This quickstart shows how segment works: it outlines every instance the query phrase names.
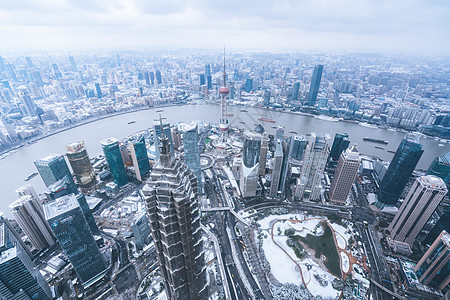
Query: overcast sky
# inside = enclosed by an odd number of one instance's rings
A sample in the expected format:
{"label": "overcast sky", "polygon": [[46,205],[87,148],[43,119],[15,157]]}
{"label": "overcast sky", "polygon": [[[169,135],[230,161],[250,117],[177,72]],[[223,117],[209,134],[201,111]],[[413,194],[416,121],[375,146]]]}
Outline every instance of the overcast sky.
{"label": "overcast sky", "polygon": [[194,48],[211,49],[220,48],[225,44],[231,49],[314,51],[361,51],[395,53],[450,54],[450,0],[286,0],[282,1],[256,0],[230,0],[226,1],[204,0],[0,0],[0,51],[17,50],[33,51],[39,50],[116,49]]}

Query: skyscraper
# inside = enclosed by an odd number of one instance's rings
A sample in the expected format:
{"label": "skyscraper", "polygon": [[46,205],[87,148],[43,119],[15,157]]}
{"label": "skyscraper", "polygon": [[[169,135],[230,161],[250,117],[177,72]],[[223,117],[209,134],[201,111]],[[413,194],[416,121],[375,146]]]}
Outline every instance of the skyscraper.
{"label": "skyscraper", "polygon": [[299,161],[303,160],[305,150],[307,145],[307,142],[303,136],[292,136],[290,141],[289,158]]}
{"label": "skyscraper", "polygon": [[133,164],[136,176],[139,181],[143,181],[143,177],[147,176],[150,171],[150,167],[144,135],[141,134],[134,137],[128,141],[128,144]]}
{"label": "skyscraper", "polygon": [[418,263],[414,269],[420,281],[424,284],[429,285],[442,291],[450,282],[450,268],[449,264],[450,256],[450,235],[446,231],[442,231],[441,233],[433,243]]}
{"label": "skyscraper", "polygon": [[274,163],[272,172],[270,190],[269,197],[273,197],[271,198],[277,197],[280,184],[281,173],[283,164],[283,150],[282,141],[278,139],[276,142],[276,149],[274,155]]}
{"label": "skyscraper", "polygon": [[38,160],[37,159],[34,163],[42,179],[47,187],[66,176],[73,182],[73,178],[68,167],[64,158],[62,155],[52,154],[42,159]]}
{"label": "skyscraper", "polygon": [[33,117],[31,116],[36,116],[36,107],[33,100],[25,89],[21,89],[19,93],[20,97],[21,100],[24,106],[26,111],[25,111],[28,116]]}
{"label": "skyscraper", "polygon": [[434,226],[430,231],[422,243],[424,245],[431,245],[443,230],[444,230],[448,232],[450,231],[450,208],[447,208],[447,209],[442,215]]}
{"label": "skyscraper", "polygon": [[198,126],[194,121],[186,126],[183,130],[183,135],[184,155],[186,164],[192,171],[195,175],[197,179],[197,185],[200,191],[201,176],[200,155],[199,145]]}
{"label": "skyscraper", "polygon": [[267,134],[268,133],[262,132],[261,135],[261,146],[260,150],[259,167],[258,175],[261,176],[265,175],[266,170],[266,166],[268,149],[269,138]]}
{"label": "skyscraper", "polygon": [[21,240],[17,236],[6,219],[0,215],[0,299],[30,299],[35,300],[48,299],[52,299],[52,295],[49,287],[47,283],[33,263]]}
{"label": "skyscraper", "polygon": [[322,77],[323,65],[316,65],[312,76],[310,88],[308,98],[308,104],[309,106],[313,106],[316,104],[317,100],[318,91],[320,86],[321,78]]}
{"label": "skyscraper", "polygon": [[195,176],[181,159],[173,157],[168,139],[163,132],[160,143],[160,157],[150,174],[150,178],[142,191],[145,201],[153,238],[162,276],[164,280],[165,290],[169,299],[208,299],[206,276],[206,269],[203,251],[203,245],[201,237],[200,222],[197,193],[197,181]]}
{"label": "skyscraper", "polygon": [[448,153],[443,154],[440,156],[435,158],[428,169],[426,173],[426,175],[434,175],[441,178],[445,182],[448,187],[450,187],[450,152],[446,152]]}
{"label": "skyscraper", "polygon": [[300,87],[300,82],[295,82],[293,86],[291,99],[294,100],[298,100],[298,96]]}
{"label": "skyscraper", "polygon": [[340,158],[340,154],[345,150],[347,149],[350,143],[349,136],[347,133],[336,133],[334,138],[329,157],[334,161],[336,161]]}
{"label": "skyscraper", "polygon": [[246,131],[244,134],[244,141],[242,155],[242,163],[240,179],[240,189],[243,197],[245,198],[252,197],[256,196],[257,184],[259,176],[259,162],[262,139],[261,135],[255,132]]}
{"label": "skyscraper", "polygon": [[388,228],[390,232],[391,239],[397,241],[406,243],[412,246],[417,237],[448,191],[445,184],[441,178],[431,175],[423,176],[417,178]]}
{"label": "skyscraper", "polygon": [[151,231],[148,218],[145,212],[142,212],[135,217],[131,226],[131,227],[134,237],[135,242],[138,249],[142,249],[148,242],[150,234],[151,236]]}
{"label": "skyscraper", "polygon": [[67,256],[84,287],[87,288],[102,278],[107,273],[107,267],[103,257],[98,248],[92,233],[81,208],[74,195],[70,194],[44,204],[44,210],[46,219],[50,225],[62,248]]}
{"label": "skyscraper", "polygon": [[359,154],[355,146],[351,148],[353,149],[348,149],[341,153],[338,163],[337,167],[334,173],[329,192],[329,201],[339,204],[345,204],[350,192],[352,185],[356,178],[361,162]]}
{"label": "skyscraper", "polygon": [[77,183],[83,192],[95,189],[97,182],[96,176],[93,169],[85,146],[84,142],[80,141],[71,143],[65,145],[67,151],[66,155],[72,168]]}
{"label": "skyscraper", "polygon": [[162,79],[160,70],[156,70],[156,73],[155,74],[157,83],[160,84],[162,83]]}
{"label": "skyscraper", "polygon": [[101,90],[100,85],[99,83],[95,83],[95,87],[97,95],[97,99],[98,97],[99,99],[102,98],[102,94]]}
{"label": "skyscraper", "polygon": [[12,215],[13,215],[20,227],[27,236],[33,246],[38,250],[42,250],[47,248],[55,243],[55,238],[44,217],[42,206],[39,201],[39,200],[30,195],[24,195],[10,205]]}
{"label": "skyscraper", "polygon": [[79,192],[75,184],[72,182],[70,180],[66,175],[63,179],[59,180],[48,187],[46,191],[43,192],[46,196],[47,200],[54,200],[65,195],[72,194],[78,194]]}
{"label": "skyscraper", "polygon": [[417,136],[410,134],[406,134],[405,138],[401,142],[380,184],[380,187],[378,193],[378,206],[382,207],[386,205],[395,205],[421,157],[423,152],[422,145],[420,144]]}
{"label": "skyscraper", "polygon": [[329,152],[329,136],[316,135],[315,133],[311,133],[310,140],[306,149],[306,150],[300,176],[297,180],[295,195],[297,199],[314,200],[312,201],[320,200],[320,189],[324,171]]}
{"label": "skyscraper", "polygon": [[118,140],[114,138],[108,138],[101,141],[102,148],[107,162],[111,173],[115,182],[118,186],[122,186],[129,182],[128,180],[120,148]]}
{"label": "skyscraper", "polygon": [[164,123],[161,125],[159,121],[154,121],[154,138],[156,150],[156,158],[159,159],[159,155],[160,145],[159,146],[161,136],[162,128],[164,132],[164,134],[169,141],[170,150],[172,155],[174,154],[174,149],[171,130],[170,125],[169,123]]}

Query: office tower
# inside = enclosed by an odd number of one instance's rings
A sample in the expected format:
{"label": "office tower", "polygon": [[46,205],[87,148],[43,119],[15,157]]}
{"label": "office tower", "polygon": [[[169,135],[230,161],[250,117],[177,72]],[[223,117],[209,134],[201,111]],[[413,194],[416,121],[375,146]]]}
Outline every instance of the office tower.
{"label": "office tower", "polygon": [[42,250],[47,248],[55,243],[55,239],[51,230],[45,220],[42,206],[39,200],[30,195],[24,195],[17,200],[10,204],[11,212],[22,230],[27,236],[34,248],[38,250]]}
{"label": "office tower", "polygon": [[150,77],[151,85],[155,85],[154,84],[155,75],[154,72],[151,72],[149,73]]}
{"label": "office tower", "polygon": [[209,89],[213,88],[212,87],[212,77],[211,75],[207,75],[206,77],[207,87]]}
{"label": "office tower", "polygon": [[361,162],[359,154],[355,146],[354,145],[351,149],[347,149],[343,152],[340,155],[339,161],[332,180],[329,192],[329,200],[334,203],[341,204],[345,204],[348,197],[354,181],[355,181]]}
{"label": "office tower", "polygon": [[243,197],[245,198],[252,197],[256,196],[257,183],[259,176],[259,161],[261,150],[262,139],[261,135],[255,132],[246,131],[244,134],[244,141],[242,155],[242,163],[240,181],[240,189]]}
{"label": "office tower", "polygon": [[42,179],[47,187],[59,180],[67,176],[71,182],[73,182],[73,178],[71,174],[64,158],[62,155],[50,154],[50,155],[42,159],[34,161],[34,163]]}
{"label": "office tower", "polygon": [[283,164],[283,150],[282,141],[278,139],[276,142],[276,149],[274,155],[274,163],[272,172],[270,190],[269,197],[273,197],[271,198],[277,197],[280,184],[281,173]]}
{"label": "office tower", "polygon": [[137,215],[134,219],[132,224],[131,227],[134,237],[135,242],[138,249],[141,249],[149,242],[150,238],[151,231],[148,218],[145,212],[142,212]]}
{"label": "office tower", "polygon": [[395,205],[414,170],[423,152],[422,145],[419,143],[418,136],[407,134],[401,142],[390,164],[388,169],[382,179],[378,193],[378,206],[383,207],[387,205]]}
{"label": "office tower", "polygon": [[303,159],[305,150],[307,145],[307,142],[303,136],[291,136],[289,154],[289,158],[295,160],[300,161]]}
{"label": "office tower", "polygon": [[70,194],[44,204],[44,209],[46,220],[50,225],[64,252],[68,258],[84,287],[87,288],[102,278],[107,273],[107,267],[103,257],[98,248],[95,240],[81,208],[74,195]]}
{"label": "office tower", "polygon": [[96,176],[92,167],[91,162],[86,149],[84,142],[80,141],[71,143],[65,145],[67,151],[66,155],[72,168],[77,183],[83,192],[92,190],[96,188],[97,182]]}
{"label": "office tower", "polygon": [[268,133],[262,132],[260,154],[259,162],[259,166],[258,175],[261,176],[265,175],[266,170],[266,166],[268,149],[269,138],[267,134]]}
{"label": "office tower", "polygon": [[397,241],[406,243],[412,246],[417,237],[448,191],[445,184],[441,178],[431,175],[425,175],[417,178],[388,228],[390,232],[391,239]]}
{"label": "office tower", "polygon": [[172,138],[174,149],[179,150],[180,150],[182,145],[182,141],[181,134],[177,126],[176,125],[172,131]]}
{"label": "office tower", "polygon": [[211,71],[210,64],[206,64],[205,67],[205,74],[206,76],[210,76],[211,75]]}
{"label": "office tower", "polygon": [[156,76],[157,83],[160,84],[162,83],[162,79],[160,70],[156,70],[155,76]]}
{"label": "office tower", "polygon": [[144,75],[145,82],[148,87],[150,84],[150,77],[148,72],[145,72]]}
{"label": "office tower", "polygon": [[128,180],[119,144],[118,140],[114,138],[108,138],[101,141],[102,148],[111,173],[115,183],[119,186],[122,186],[129,182]]}
{"label": "office tower", "polygon": [[206,272],[200,226],[200,221],[197,192],[197,181],[195,176],[182,160],[172,155],[168,139],[163,132],[160,143],[160,157],[153,169],[147,182],[142,191],[145,201],[160,269],[164,282],[165,290],[169,299],[208,299],[206,276]]}
{"label": "office tower", "polygon": [[28,195],[32,196],[33,198],[36,202],[38,204],[41,206],[41,202],[39,197],[34,189],[30,184],[27,184],[17,189],[16,192],[19,196],[20,197]]}
{"label": "office tower", "polygon": [[144,177],[148,175],[150,171],[150,167],[145,140],[144,134],[140,134],[135,136],[128,141],[128,144],[137,180],[142,181]]}
{"label": "office tower", "polygon": [[329,152],[329,136],[316,135],[315,133],[311,133],[310,140],[307,146],[301,171],[300,178],[297,179],[297,184],[295,194],[296,198],[300,200],[311,200],[315,201],[320,200],[320,189],[324,171]]}
{"label": "office tower", "polygon": [[199,85],[201,86],[205,85],[206,81],[205,80],[205,75],[203,74],[199,74]]}
{"label": "office tower", "polygon": [[26,57],[25,58],[28,68],[33,68],[34,66],[32,62],[31,57],[28,56]]}
{"label": "office tower", "polygon": [[43,192],[46,196],[47,200],[54,200],[65,195],[72,194],[78,194],[79,192],[75,184],[66,176],[47,187],[47,190]]}
{"label": "office tower", "polygon": [[95,83],[95,87],[97,96],[97,98],[100,98],[98,99],[102,98],[102,94],[101,90],[100,85],[99,83]]}
{"label": "office tower", "polygon": [[431,230],[430,231],[422,243],[424,245],[431,245],[438,236],[444,230],[448,232],[450,231],[450,208],[447,208],[447,209],[442,215]]}
{"label": "office tower", "polygon": [[265,106],[269,106],[270,104],[270,98],[271,94],[270,91],[266,90],[263,95],[264,103]]}
{"label": "office tower", "polygon": [[21,90],[19,93],[20,99],[24,106],[26,111],[25,112],[27,115],[31,117],[36,116],[36,107],[33,100],[32,99],[29,94],[26,90]]}
{"label": "office tower", "polygon": [[253,81],[251,78],[247,78],[245,84],[244,88],[245,92],[249,93],[252,89]]}
{"label": "office tower", "polygon": [[336,133],[334,138],[329,157],[334,161],[336,161],[340,158],[340,154],[345,150],[347,149],[350,143],[349,136],[347,133]]}
{"label": "office tower", "polygon": [[284,126],[278,126],[276,130],[275,138],[275,142],[276,140],[280,140],[283,141],[284,137],[285,130]]}
{"label": "office tower", "polygon": [[164,132],[164,134],[169,141],[170,150],[172,155],[174,154],[174,148],[173,144],[171,128],[169,123],[163,123],[161,127],[161,125],[159,121],[154,121],[154,138],[156,150],[156,158],[159,159],[159,154],[160,144],[159,146],[161,135],[161,128],[163,128]]}
{"label": "office tower", "polygon": [[62,78],[62,74],[59,70],[58,66],[54,63],[52,65],[54,75],[56,79],[58,79]]}
{"label": "office tower", "polygon": [[443,154],[440,156],[435,158],[428,169],[426,173],[426,175],[434,175],[441,178],[445,182],[448,187],[450,186],[450,152],[446,152],[448,153]]}
{"label": "office tower", "polygon": [[446,231],[442,231],[441,233],[433,243],[418,263],[414,269],[420,282],[422,283],[438,289],[442,291],[450,282],[450,268],[449,264],[450,256],[450,235]]}
{"label": "office tower", "polygon": [[316,65],[312,76],[310,88],[308,96],[308,106],[315,106],[315,105],[317,101],[317,97],[320,85],[322,74],[323,69],[323,65]]}
{"label": "office tower", "polygon": [[229,90],[226,85],[226,81],[225,58],[224,56],[224,64],[223,81],[223,85],[219,90],[221,97],[221,115],[219,127],[220,133],[219,141],[217,145],[219,149],[223,150],[226,148],[228,136],[228,132],[229,128],[227,116],[227,97],[229,93]]}
{"label": "office tower", "polygon": [[183,130],[183,135],[184,155],[186,164],[191,170],[195,175],[197,179],[197,185],[200,193],[200,184],[202,181],[201,174],[200,157],[199,142],[198,129],[198,125],[194,122],[191,123],[186,125],[186,126]]}
{"label": "office tower", "polygon": [[0,216],[0,299],[30,299],[35,300],[52,299],[52,295],[49,287],[47,283],[33,263],[29,254],[21,241],[17,236],[7,220]]}
{"label": "office tower", "polygon": [[292,95],[291,99],[294,100],[298,100],[298,96],[300,87],[300,82],[295,82],[293,86]]}
{"label": "office tower", "polygon": [[78,71],[77,69],[77,65],[73,56],[69,56],[69,61],[71,68],[71,69],[73,72],[77,72]]}

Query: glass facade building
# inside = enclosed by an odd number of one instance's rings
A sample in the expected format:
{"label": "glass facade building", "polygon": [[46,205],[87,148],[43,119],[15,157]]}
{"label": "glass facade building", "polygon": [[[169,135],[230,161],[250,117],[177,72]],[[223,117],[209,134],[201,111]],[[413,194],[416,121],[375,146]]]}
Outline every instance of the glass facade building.
{"label": "glass facade building", "polygon": [[317,99],[318,92],[320,85],[323,69],[323,65],[316,65],[313,72],[310,88],[308,96],[308,100],[307,104],[310,106],[315,106]]}
{"label": "glass facade building", "polygon": [[150,238],[151,230],[149,225],[149,221],[147,216],[145,213],[141,213],[135,217],[134,221],[131,227],[134,237],[135,242],[138,249],[141,249],[149,242]]}
{"label": "glass facade building", "polygon": [[439,177],[443,179],[447,186],[450,186],[450,152],[448,152],[436,158],[435,158],[427,171],[426,175],[433,175]]}
{"label": "glass facade building", "polygon": [[128,144],[133,164],[135,171],[136,177],[139,181],[143,181],[143,177],[147,176],[150,172],[150,167],[148,155],[144,135],[138,135],[129,141]]}
{"label": "glass facade building", "polygon": [[81,207],[75,196],[71,194],[46,203],[44,205],[44,210],[46,218],[64,251],[85,288],[99,280],[107,272],[107,267],[103,257],[98,248],[95,240],[89,226]]}
{"label": "glass facade building", "polygon": [[59,180],[63,179],[66,175],[73,183],[73,179],[64,157],[61,155],[57,155],[53,154],[41,159],[34,162],[34,163],[42,179],[47,187]]}
{"label": "glass facade building", "polygon": [[299,161],[303,159],[304,152],[306,148],[307,144],[307,142],[303,136],[293,136],[291,137],[289,155],[291,159],[299,160]]}
{"label": "glass facade building", "polygon": [[334,139],[333,143],[331,148],[329,158],[336,162],[339,158],[341,153],[348,148],[350,143],[349,136],[347,133],[336,133]]}
{"label": "glass facade building", "polygon": [[[159,159],[159,146],[161,135],[161,126],[160,122],[155,120],[154,125],[154,138],[155,144],[156,158]],[[164,123],[166,124],[162,124],[162,127],[164,131],[164,134],[168,139],[170,149],[172,156],[174,153],[174,149],[170,124],[168,123]]]}
{"label": "glass facade building", "polygon": [[118,186],[122,186],[128,183],[128,179],[125,168],[118,140],[114,138],[107,138],[109,139],[102,140],[101,143],[104,154],[111,173],[115,182]]}
{"label": "glass facade building", "polygon": [[[183,137],[184,153],[186,164],[193,172],[197,178],[197,182],[200,183],[201,181],[200,153],[199,147],[198,142],[199,144],[198,125],[195,123],[191,123],[186,126],[183,131]],[[200,191],[200,185],[198,185],[199,189]]]}
{"label": "glass facade building", "polygon": [[84,142],[80,141],[81,142],[74,142],[66,145],[66,155],[72,168],[77,183],[80,188],[84,191],[94,189],[97,183],[97,180],[88,155]]}
{"label": "glass facade building", "polygon": [[242,159],[244,166],[248,168],[252,168],[253,167],[259,162],[261,145],[261,135],[253,132],[247,131],[246,132],[244,136],[243,155]]}
{"label": "glass facade building", "polygon": [[378,193],[378,206],[395,205],[413,172],[423,153],[422,145],[419,143],[417,135],[407,134],[400,144],[380,184],[380,187]]}

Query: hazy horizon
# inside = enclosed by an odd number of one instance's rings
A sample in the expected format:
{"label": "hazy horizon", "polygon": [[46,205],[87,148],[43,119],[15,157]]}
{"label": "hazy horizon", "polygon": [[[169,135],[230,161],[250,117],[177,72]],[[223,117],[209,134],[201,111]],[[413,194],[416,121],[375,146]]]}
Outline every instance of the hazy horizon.
{"label": "hazy horizon", "polygon": [[328,0],[324,1],[240,1],[170,0],[166,1],[120,0],[99,1],[49,0],[36,1],[18,0],[11,3],[3,3],[0,9],[0,52],[68,51],[87,50],[113,50],[122,51],[131,49],[142,50],[169,49],[211,49],[222,48],[225,43],[230,51],[264,51],[351,52],[427,55],[447,55],[450,51],[450,1],[419,1],[415,0],[385,1]]}

